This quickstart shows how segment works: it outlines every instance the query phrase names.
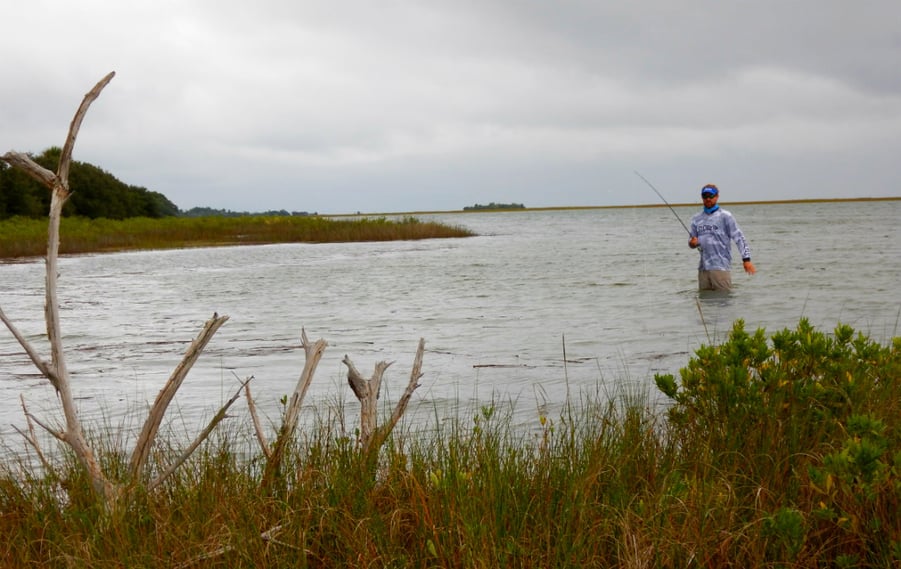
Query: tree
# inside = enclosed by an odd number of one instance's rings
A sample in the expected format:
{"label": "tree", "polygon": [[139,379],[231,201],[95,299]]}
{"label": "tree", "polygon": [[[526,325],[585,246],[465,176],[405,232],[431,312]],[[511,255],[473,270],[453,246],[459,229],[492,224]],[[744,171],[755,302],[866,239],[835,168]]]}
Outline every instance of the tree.
{"label": "tree", "polygon": [[37,182],[20,170],[10,167],[4,162],[0,161],[0,219],[18,216],[30,217],[34,218],[46,216],[49,209],[49,196],[45,189]]}
{"label": "tree", "polygon": [[[62,216],[80,216],[90,218],[124,219],[131,217],[145,217],[156,218],[179,215],[179,208],[161,193],[149,191],[145,188],[126,184],[108,172],[92,164],[71,160],[69,178],[71,198],[67,200],[62,212]],[[0,169],[0,219],[18,215],[35,218],[48,216],[51,199],[40,183],[18,171],[3,165]],[[49,171],[55,171],[59,165],[62,149],[56,146],[47,149],[37,156],[27,155],[37,164]]]}

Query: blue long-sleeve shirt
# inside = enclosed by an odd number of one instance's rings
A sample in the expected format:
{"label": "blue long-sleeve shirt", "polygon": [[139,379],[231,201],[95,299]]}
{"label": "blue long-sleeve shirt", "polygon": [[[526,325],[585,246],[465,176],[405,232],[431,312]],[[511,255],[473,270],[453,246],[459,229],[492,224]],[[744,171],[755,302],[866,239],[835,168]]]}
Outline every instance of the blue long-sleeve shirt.
{"label": "blue long-sleeve shirt", "polygon": [[717,208],[713,213],[701,212],[693,216],[691,220],[690,237],[697,237],[701,249],[699,270],[731,270],[731,242],[735,243],[743,259],[750,259],[751,255],[749,244],[731,213],[721,208]]}

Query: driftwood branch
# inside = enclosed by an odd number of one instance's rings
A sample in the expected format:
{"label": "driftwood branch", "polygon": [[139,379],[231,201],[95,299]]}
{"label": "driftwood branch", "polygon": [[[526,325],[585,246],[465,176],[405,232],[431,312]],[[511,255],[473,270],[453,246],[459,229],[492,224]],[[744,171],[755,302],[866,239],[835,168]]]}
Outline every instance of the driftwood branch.
{"label": "driftwood branch", "polygon": [[425,341],[422,337],[419,342],[417,351],[412,368],[409,382],[404,392],[395,407],[388,422],[377,430],[370,445],[379,448],[402,417],[414,392],[420,385],[418,381],[422,376],[422,363],[425,346]]}
{"label": "driftwood branch", "polygon": [[273,448],[268,453],[264,437],[259,437],[267,457],[267,461],[262,481],[262,488],[269,488],[280,476],[282,464],[287,447],[293,438],[302,404],[323,353],[328,345],[326,341],[322,339],[310,343],[304,329],[301,330],[301,345],[304,350],[305,358],[305,364],[294,391],[289,399],[278,435]]}
{"label": "driftwood branch", "polygon": [[36,163],[26,154],[13,151],[9,151],[0,158],[11,166],[18,168],[46,187],[53,189],[57,180],[57,175],[53,172]]}
{"label": "driftwood branch", "polygon": [[153,490],[158,487],[182,465],[219,424],[223,420],[227,417],[227,411],[240,396],[242,391],[248,385],[252,378],[248,378],[240,386],[233,395],[220,409],[196,438],[168,468],[148,485],[148,490]]}
{"label": "driftwood branch", "polygon": [[202,352],[218,329],[228,320],[228,316],[215,314],[206,322],[202,330],[188,348],[182,360],[173,372],[166,384],[159,393],[150,411],[139,436],[129,464],[129,469],[133,478],[138,478],[148,456],[168,407],[190,370],[196,362]]}
{"label": "driftwood branch", "polygon": [[302,404],[316,369],[328,344],[321,338],[311,345],[303,328],[301,335],[302,344],[305,354],[305,364],[295,389],[288,403],[285,413],[284,427],[288,430],[288,437],[295,430]]}
{"label": "driftwood branch", "polygon": [[268,460],[272,455],[272,450],[269,445],[262,427],[251,392],[249,381],[245,385],[245,394],[254,429],[255,434],[264,455]]}
{"label": "driftwood branch", "polygon": [[99,96],[101,92],[105,87],[115,76],[115,72],[110,72],[93,87],[84,97],[70,124],[69,132],[61,154],[57,175],[62,180],[68,180],[68,176],[72,153],[74,148],[75,141],[83,120],[90,106]]}
{"label": "driftwood branch", "polygon": [[418,381],[422,376],[422,362],[425,346],[425,339],[420,339],[409,382],[403,394],[394,409],[387,423],[379,428],[377,422],[377,401],[384,373],[391,364],[383,361],[376,364],[371,378],[367,379],[362,376],[348,356],[346,354],[342,361],[348,368],[348,382],[354,394],[361,403],[361,417],[360,442],[365,452],[377,451],[401,418],[406,409],[414,391],[419,387]]}
{"label": "driftwood branch", "polygon": [[[56,389],[65,419],[64,430],[53,429],[42,423],[25,409],[29,432],[19,431],[32,446],[40,453],[33,431],[32,421],[44,428],[55,437],[71,447],[78,461],[85,470],[95,492],[109,509],[114,508],[126,488],[115,485],[105,476],[94,453],[85,439],[73,395],[63,347],[57,291],[58,262],[62,209],[70,194],[68,178],[75,141],[88,109],[115,75],[112,71],[95,85],[84,97],[71,122],[56,174],[36,163],[29,155],[13,151],[6,152],[0,159],[25,172],[51,191],[49,214],[45,285],[45,319],[51,355],[49,364],[17,329],[0,309],[0,319],[12,333],[37,368]],[[214,315],[194,341],[162,391],[150,411],[130,462],[130,470],[134,481],[138,479],[158,431],[161,420],[176,391],[208,342],[228,317]],[[167,472],[176,469],[223,418],[227,409],[238,397],[240,389],[181,458]]]}
{"label": "driftwood branch", "polygon": [[372,376],[367,379],[362,376],[348,356],[346,354],[342,361],[348,368],[348,382],[354,394],[360,402],[361,408],[360,442],[364,449],[368,449],[377,428],[377,402],[384,373],[393,362],[380,361],[375,364]]}
{"label": "driftwood branch", "polygon": [[36,350],[27,340],[16,327],[7,317],[4,312],[0,308],[0,318],[22,347],[31,360],[38,369],[50,382],[58,393],[59,390],[59,380],[53,368],[45,361],[41,357]]}
{"label": "driftwood branch", "polygon": [[31,414],[28,410],[23,395],[20,395],[20,400],[23,411],[27,421],[28,429],[27,434],[14,425],[13,427],[26,441],[35,451],[37,456],[45,470],[49,473],[52,472],[52,467],[42,452],[35,433]]}
{"label": "driftwood branch", "polygon": [[[284,526],[279,524],[260,534],[261,541],[281,546],[298,551],[304,552],[307,556],[313,554],[310,550],[276,539],[276,536],[283,531]],[[224,555],[233,551],[236,547],[229,545],[225,545],[217,548],[211,551],[203,553],[191,559],[176,566],[176,569],[185,569],[201,562],[210,560]]]}
{"label": "driftwood branch", "polygon": [[26,412],[26,418],[29,422],[33,421],[35,423],[56,439],[64,443],[68,443],[66,436],[66,432],[52,427],[45,423],[29,412]]}
{"label": "driftwood branch", "polygon": [[22,170],[48,188],[51,192],[48,229],[48,246],[46,260],[45,293],[45,318],[51,353],[50,364],[44,361],[3,314],[2,320],[17,339],[40,372],[48,379],[57,391],[65,418],[65,428],[63,432],[47,429],[55,436],[70,446],[79,462],[85,469],[97,494],[110,506],[116,498],[119,492],[104,475],[93,452],[85,440],[72,393],[63,349],[56,281],[58,272],[59,229],[63,206],[69,196],[68,176],[73,147],[82,122],[90,106],[114,76],[114,71],[102,79],[86,94],[71,123],[65,146],[61,155],[56,174],[35,163],[28,155],[12,151],[5,154],[2,159],[11,165]]}
{"label": "driftwood branch", "polygon": [[345,355],[342,361],[347,367],[347,382],[356,397],[360,402],[360,443],[366,453],[377,451],[400,420],[406,410],[414,391],[419,387],[419,380],[422,376],[422,358],[425,351],[425,340],[420,337],[410,376],[410,380],[403,394],[395,406],[387,423],[381,427],[378,426],[378,409],[376,405],[385,372],[391,364],[384,362],[378,362],[375,366],[372,377],[368,379],[364,378],[349,357]]}

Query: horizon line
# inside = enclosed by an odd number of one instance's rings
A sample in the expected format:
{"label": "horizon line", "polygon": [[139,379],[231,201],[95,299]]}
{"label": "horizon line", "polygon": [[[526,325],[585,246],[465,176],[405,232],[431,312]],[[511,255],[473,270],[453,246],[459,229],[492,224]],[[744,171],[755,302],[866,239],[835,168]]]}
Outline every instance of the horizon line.
{"label": "horizon line", "polygon": [[[368,212],[321,214],[316,214],[325,217],[341,217],[391,215],[442,214],[469,214],[493,212],[555,211],[562,210],[607,209],[652,208],[667,207],[666,203],[655,204],[609,205],[556,206],[523,207],[519,208],[436,210],[422,210],[387,212]],[[819,203],[862,202],[871,201],[901,201],[901,197],[860,197],[858,198],[815,198],[805,199],[771,200],[729,201],[726,205],[755,205],[778,204]],[[668,204],[674,207],[686,207],[699,206],[700,202]]]}

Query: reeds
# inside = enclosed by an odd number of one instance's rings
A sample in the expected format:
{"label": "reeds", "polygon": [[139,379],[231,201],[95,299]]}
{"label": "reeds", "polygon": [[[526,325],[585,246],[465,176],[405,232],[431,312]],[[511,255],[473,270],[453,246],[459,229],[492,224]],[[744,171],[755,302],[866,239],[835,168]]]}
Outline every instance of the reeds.
{"label": "reeds", "polygon": [[[463,228],[409,217],[396,220],[385,218],[332,219],[318,216],[245,216],[192,218],[172,217],[158,219],[136,218],[121,220],[75,218],[70,217],[61,219],[61,232],[64,236],[60,245],[60,254],[69,254],[147,249],[162,249],[230,245],[301,242],[313,243],[405,240],[472,236],[471,232]],[[16,258],[38,256],[46,254],[47,221],[19,217],[0,221],[0,258]]]}
{"label": "reeds", "polygon": [[[885,347],[840,327],[830,336],[801,323],[798,328],[767,337],[745,333],[739,324],[723,345],[702,347],[677,379],[662,375],[657,382],[673,402],[665,412],[655,410],[653,393],[633,388],[576,395],[559,418],[536,414],[529,425],[514,424],[513,404],[491,400],[448,419],[435,414],[436,423],[396,428],[383,447],[376,467],[345,428],[345,404],[337,403],[299,434],[285,458],[285,483],[272,492],[260,492],[263,462],[248,423],[232,419],[231,428],[217,431],[188,464],[155,492],[136,492],[128,507],[108,518],[98,507],[82,469],[68,453],[56,457],[56,475],[10,461],[0,476],[0,558],[10,567],[600,567],[889,567],[901,563],[901,418],[901,339]],[[128,453],[118,445],[129,437],[101,432],[97,447],[108,472]],[[170,451],[158,447],[151,459],[167,465]]]}

